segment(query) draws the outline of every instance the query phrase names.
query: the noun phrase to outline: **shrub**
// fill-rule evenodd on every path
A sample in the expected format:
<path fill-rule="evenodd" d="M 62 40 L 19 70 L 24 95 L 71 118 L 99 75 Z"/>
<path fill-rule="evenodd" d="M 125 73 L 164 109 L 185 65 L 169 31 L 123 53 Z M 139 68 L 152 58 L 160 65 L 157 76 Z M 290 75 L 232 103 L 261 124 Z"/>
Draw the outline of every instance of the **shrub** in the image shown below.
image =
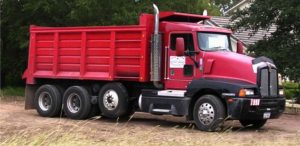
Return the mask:
<path fill-rule="evenodd" d="M 25 91 L 25 87 L 7 87 L 3 89 L 1 89 L 4 95 L 7 96 L 24 96 L 24 91 L 25 93 L 24 89 Z"/>
<path fill-rule="evenodd" d="M 300 103 L 300 83 L 289 82 L 285 82 L 284 84 L 283 82 L 284 92 L 287 99 L 296 99 L 297 103 Z"/>

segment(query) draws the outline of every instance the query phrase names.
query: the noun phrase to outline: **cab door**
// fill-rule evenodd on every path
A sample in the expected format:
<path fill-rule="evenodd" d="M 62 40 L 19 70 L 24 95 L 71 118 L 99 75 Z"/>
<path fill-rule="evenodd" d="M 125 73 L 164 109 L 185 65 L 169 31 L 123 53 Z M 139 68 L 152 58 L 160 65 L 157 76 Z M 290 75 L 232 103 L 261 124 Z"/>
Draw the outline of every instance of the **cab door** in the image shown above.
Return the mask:
<path fill-rule="evenodd" d="M 167 62 L 166 67 L 167 73 L 166 71 L 165 85 L 166 89 L 186 89 L 188 84 L 192 81 L 191 80 L 195 78 L 197 67 L 195 66 L 195 62 L 197 65 L 197 51 L 195 51 L 196 47 L 195 46 L 195 40 L 194 35 L 190 32 L 187 33 L 183 32 L 174 32 L 169 34 L 169 44 L 167 53 L 166 58 Z M 183 38 L 184 40 L 185 55 L 183 56 L 176 56 L 176 38 Z"/>

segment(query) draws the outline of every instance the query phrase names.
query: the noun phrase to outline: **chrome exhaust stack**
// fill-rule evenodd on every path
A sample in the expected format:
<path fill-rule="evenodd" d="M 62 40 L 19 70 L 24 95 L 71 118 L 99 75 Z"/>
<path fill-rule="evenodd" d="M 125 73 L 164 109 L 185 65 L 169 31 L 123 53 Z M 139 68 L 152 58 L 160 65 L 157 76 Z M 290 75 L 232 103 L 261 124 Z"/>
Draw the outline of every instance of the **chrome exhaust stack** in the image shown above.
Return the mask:
<path fill-rule="evenodd" d="M 154 34 L 159 34 L 159 11 L 158 7 L 154 4 L 153 3 L 154 13 Z"/>
<path fill-rule="evenodd" d="M 160 83 L 161 79 L 161 59 L 162 45 L 161 34 L 159 34 L 159 11 L 158 7 L 154 4 L 153 3 L 154 13 L 154 34 L 152 35 L 151 46 L 151 80 L 156 88 L 162 88 L 162 84 Z"/>

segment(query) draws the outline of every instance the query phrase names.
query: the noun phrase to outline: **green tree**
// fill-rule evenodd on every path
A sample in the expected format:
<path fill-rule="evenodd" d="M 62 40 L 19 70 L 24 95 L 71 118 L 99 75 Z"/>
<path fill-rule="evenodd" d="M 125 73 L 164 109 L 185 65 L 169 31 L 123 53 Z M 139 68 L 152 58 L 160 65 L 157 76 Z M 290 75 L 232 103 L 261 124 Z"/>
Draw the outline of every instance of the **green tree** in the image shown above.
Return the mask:
<path fill-rule="evenodd" d="M 84 26 L 93 25 L 117 25 L 138 24 L 138 16 L 142 13 L 153 13 L 152 4 L 153 2 L 157 4 L 161 11 L 175 11 L 202 14 L 203 10 L 207 9 L 209 15 L 219 15 L 220 13 L 217 6 L 213 4 L 210 4 L 210 0 L 191 0 L 181 1 L 165 0 L 161 1 L 155 0 L 0 0 L 1 26 L 1 83 L 7 85 L 21 85 L 24 83 L 21 79 L 22 72 L 26 69 L 27 65 L 29 34 L 29 26 L 33 24 L 35 25 L 48 26 L 76 26 L 80 25 Z"/>
<path fill-rule="evenodd" d="M 1 83 L 5 85 L 22 85 L 23 81 L 21 80 L 21 76 L 27 65 L 26 65 L 28 53 L 29 29 L 30 24 L 33 24 L 49 26 L 59 26 L 67 24 L 68 20 L 64 17 L 69 13 L 71 6 L 70 4 L 71 0 L 67 0 L 63 1 L 59 0 L 4 0 L 0 2 L 1 8 L 1 43 L 2 41 L 1 50 Z"/>
<path fill-rule="evenodd" d="M 255 0 L 252 5 L 248 8 L 244 10 L 235 12 L 237 13 L 231 18 L 239 20 L 235 25 L 233 29 L 242 28 L 254 30 L 254 34 L 259 28 L 267 30 L 274 24 L 277 28 L 270 38 L 265 38 L 249 48 L 248 52 L 253 52 L 255 56 L 266 56 L 272 58 L 276 64 L 280 73 L 283 75 L 288 77 L 292 80 L 299 82 L 300 80 L 300 0 Z"/>

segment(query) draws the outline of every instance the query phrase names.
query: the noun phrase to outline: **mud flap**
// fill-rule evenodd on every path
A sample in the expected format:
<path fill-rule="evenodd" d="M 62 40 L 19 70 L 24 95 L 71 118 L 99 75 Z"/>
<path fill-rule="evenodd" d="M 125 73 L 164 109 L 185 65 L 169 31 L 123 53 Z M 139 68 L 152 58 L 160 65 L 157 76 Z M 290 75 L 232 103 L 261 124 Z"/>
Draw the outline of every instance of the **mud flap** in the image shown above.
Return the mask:
<path fill-rule="evenodd" d="M 33 85 L 26 85 L 25 90 L 25 109 L 27 110 L 31 109 L 35 109 L 34 103 L 35 91 L 37 90 L 37 86 Z"/>

